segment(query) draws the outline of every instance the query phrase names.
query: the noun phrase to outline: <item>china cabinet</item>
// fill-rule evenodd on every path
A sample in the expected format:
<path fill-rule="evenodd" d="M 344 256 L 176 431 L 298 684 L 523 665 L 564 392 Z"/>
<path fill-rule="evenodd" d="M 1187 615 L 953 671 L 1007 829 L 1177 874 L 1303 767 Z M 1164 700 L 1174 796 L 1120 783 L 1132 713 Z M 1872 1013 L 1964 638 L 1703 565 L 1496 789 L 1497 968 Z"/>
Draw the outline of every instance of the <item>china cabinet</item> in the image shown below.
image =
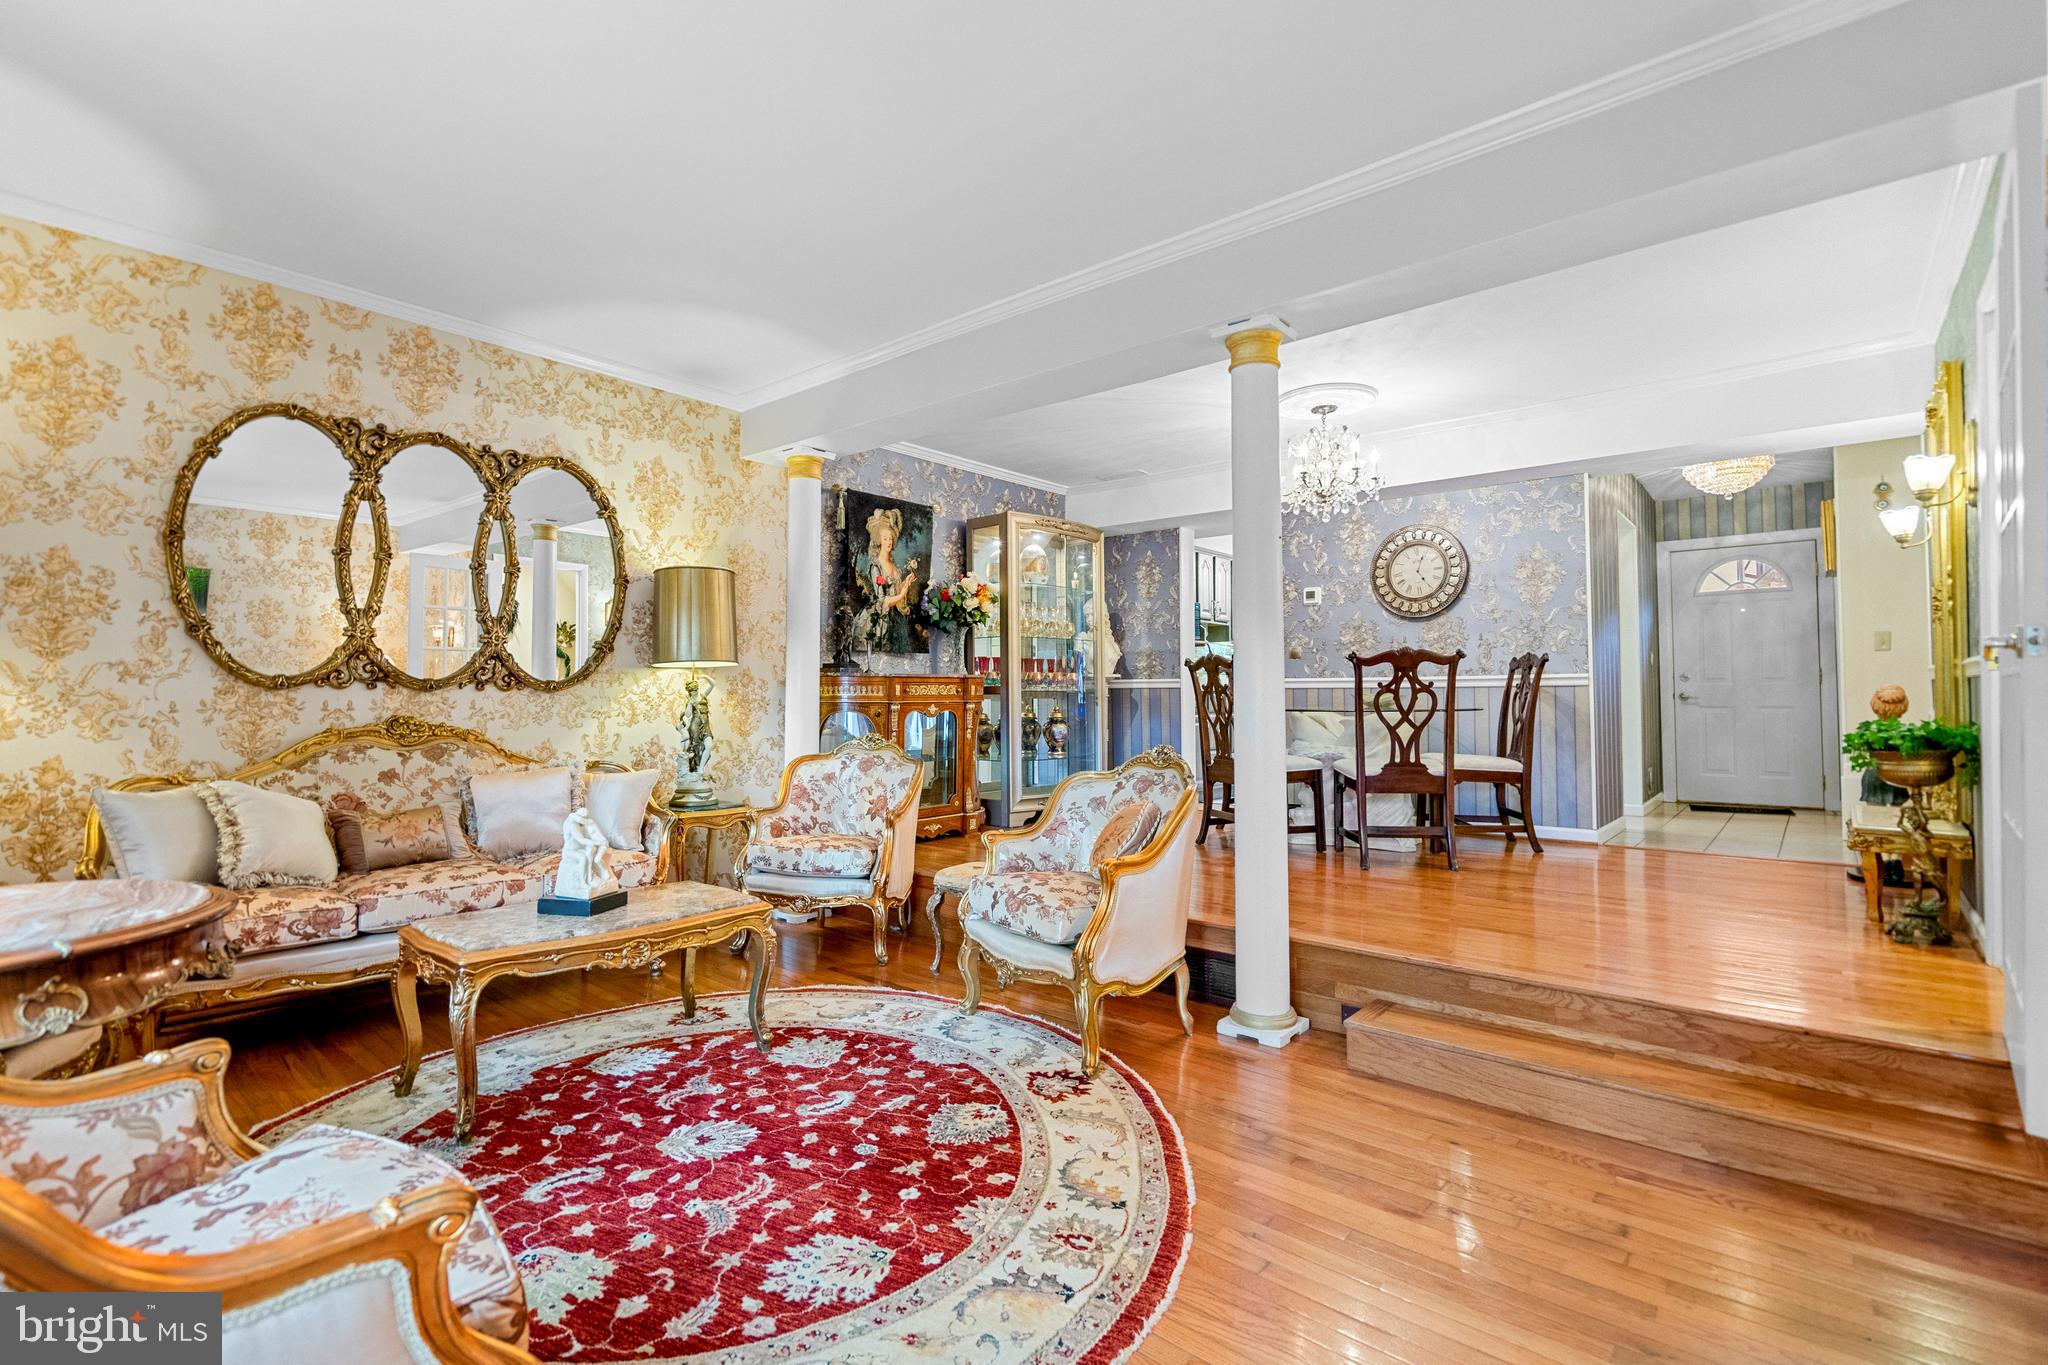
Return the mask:
<path fill-rule="evenodd" d="M 968 522 L 970 568 L 996 588 L 999 607 L 988 625 L 971 630 L 962 651 L 976 673 L 991 680 L 983 704 L 976 767 L 981 796 L 996 827 L 1015 827 L 1036 815 L 1055 786 L 1069 774 L 1103 768 L 1108 616 L 1102 593 L 1102 534 L 1096 529 L 1055 518 L 1008 512 Z"/>
<path fill-rule="evenodd" d="M 984 814 L 975 773 L 975 730 L 982 712 L 980 703 L 985 684 L 979 676 L 848 674 L 825 674 L 820 678 L 820 753 L 829 752 L 848 741 L 869 734 L 880 734 L 923 763 L 923 786 L 918 815 L 918 838 L 926 839 L 945 834 L 974 834 L 983 827 Z"/>

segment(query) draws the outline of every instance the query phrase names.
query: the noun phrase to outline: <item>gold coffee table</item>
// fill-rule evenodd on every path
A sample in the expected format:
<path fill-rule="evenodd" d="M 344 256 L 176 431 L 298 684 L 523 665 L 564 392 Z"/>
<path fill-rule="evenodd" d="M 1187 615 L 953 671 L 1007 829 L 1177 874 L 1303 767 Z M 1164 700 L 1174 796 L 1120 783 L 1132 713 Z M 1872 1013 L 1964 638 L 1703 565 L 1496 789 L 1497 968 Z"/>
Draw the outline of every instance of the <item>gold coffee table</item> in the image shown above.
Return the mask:
<path fill-rule="evenodd" d="M 543 915 L 528 907 L 457 913 L 401 927 L 394 997 L 404 1035 L 405 1055 L 393 1085 L 396 1095 L 410 1094 L 422 1055 L 423 1037 L 417 1001 L 418 982 L 442 982 L 449 986 L 448 1012 L 457 1076 L 456 1140 L 467 1141 L 473 1123 L 477 1089 L 475 1011 L 482 989 L 491 979 L 506 975 L 534 977 L 589 967 L 644 968 L 670 952 L 684 952 L 681 995 L 686 1017 L 695 1015 L 694 970 L 696 951 L 744 935 L 751 962 L 748 1015 L 757 1045 L 765 1052 L 770 1043 L 762 1015 L 768 965 L 774 954 L 776 936 L 769 904 L 743 892 L 689 881 L 636 888 L 624 907 L 589 917 Z"/>

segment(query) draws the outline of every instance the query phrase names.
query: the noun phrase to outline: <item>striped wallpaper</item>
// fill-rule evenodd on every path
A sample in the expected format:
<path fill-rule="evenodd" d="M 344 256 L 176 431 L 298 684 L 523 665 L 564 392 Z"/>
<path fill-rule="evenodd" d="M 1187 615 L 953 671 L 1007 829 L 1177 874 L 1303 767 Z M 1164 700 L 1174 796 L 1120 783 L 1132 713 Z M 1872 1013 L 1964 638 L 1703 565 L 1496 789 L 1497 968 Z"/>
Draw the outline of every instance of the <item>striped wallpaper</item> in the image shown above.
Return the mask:
<path fill-rule="evenodd" d="M 1657 501 L 1656 541 L 1662 542 L 1763 531 L 1819 528 L 1821 502 L 1833 497 L 1832 479 L 1801 484 L 1757 487 L 1730 498 L 1702 495 L 1689 498 Z"/>
<path fill-rule="evenodd" d="M 1109 751 L 1111 767 L 1161 743 L 1180 748 L 1181 684 L 1177 681 L 1140 685 L 1112 679 L 1109 692 Z M 1192 740 L 1184 751 L 1191 766 L 1199 766 L 1199 757 Z"/>
<path fill-rule="evenodd" d="M 1536 778 L 1533 792 L 1534 820 L 1541 827 L 1595 829 L 1591 758 L 1592 735 L 1589 679 L 1568 677 L 1555 683 L 1547 677 L 1538 698 L 1533 764 Z M 1458 723 L 1459 751 L 1494 753 L 1504 681 L 1460 679 L 1459 704 L 1476 699 L 1486 707 L 1483 713 L 1461 713 Z M 1289 685 L 1288 709 L 1330 711 L 1351 715 L 1351 687 L 1346 685 Z M 1492 813 L 1494 796 L 1489 788 L 1461 784 L 1457 809 L 1464 814 Z"/>

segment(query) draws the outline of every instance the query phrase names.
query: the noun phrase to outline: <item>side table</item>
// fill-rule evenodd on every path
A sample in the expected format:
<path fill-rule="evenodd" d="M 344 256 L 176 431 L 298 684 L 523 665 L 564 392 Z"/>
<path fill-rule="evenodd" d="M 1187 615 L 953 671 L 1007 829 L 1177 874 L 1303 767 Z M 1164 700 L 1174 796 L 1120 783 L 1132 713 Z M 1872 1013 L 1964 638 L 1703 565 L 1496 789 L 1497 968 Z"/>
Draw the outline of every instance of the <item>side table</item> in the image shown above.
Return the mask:
<path fill-rule="evenodd" d="M 670 806 L 671 827 L 661 881 L 694 881 L 737 888 L 743 883 L 741 863 L 745 849 L 744 826 L 753 809 L 745 801 L 721 799 L 715 806 Z M 716 857 L 721 834 L 730 846 L 724 860 Z M 737 837 L 729 831 L 742 831 Z M 702 836 L 693 842 L 692 835 Z"/>
<path fill-rule="evenodd" d="M 1892 857 L 1909 861 L 1915 857 L 1911 837 L 1899 822 L 1903 807 L 1859 802 L 1849 822 L 1845 840 L 1849 850 L 1860 855 L 1869 921 L 1882 924 L 1882 858 Z M 1930 819 L 1927 825 L 1933 852 L 1942 865 L 1943 923 L 1952 930 L 1959 916 L 1963 862 L 1974 856 L 1973 838 L 1967 825 L 1943 819 Z"/>

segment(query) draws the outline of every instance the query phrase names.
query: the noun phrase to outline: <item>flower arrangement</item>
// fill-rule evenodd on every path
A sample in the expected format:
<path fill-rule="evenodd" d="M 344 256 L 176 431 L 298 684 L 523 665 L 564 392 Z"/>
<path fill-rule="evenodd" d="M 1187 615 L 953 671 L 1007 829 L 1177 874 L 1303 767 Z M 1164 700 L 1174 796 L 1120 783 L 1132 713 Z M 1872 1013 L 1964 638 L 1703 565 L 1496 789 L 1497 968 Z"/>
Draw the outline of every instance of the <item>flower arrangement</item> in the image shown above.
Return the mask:
<path fill-rule="evenodd" d="M 991 585 L 970 572 L 951 582 L 934 584 L 926 590 L 924 602 L 926 612 L 933 625 L 956 631 L 972 626 L 987 626 L 997 603 L 997 596 Z"/>
<path fill-rule="evenodd" d="M 1957 778 L 1962 786 L 1974 786 L 1978 779 L 1980 744 L 1978 727 L 1974 723 L 1951 724 L 1935 720 L 1909 722 L 1894 717 L 1866 720 L 1843 736 L 1843 747 L 1853 769 L 1861 772 L 1874 766 L 1877 754 L 1916 754 L 1932 752 L 1954 753 Z"/>

